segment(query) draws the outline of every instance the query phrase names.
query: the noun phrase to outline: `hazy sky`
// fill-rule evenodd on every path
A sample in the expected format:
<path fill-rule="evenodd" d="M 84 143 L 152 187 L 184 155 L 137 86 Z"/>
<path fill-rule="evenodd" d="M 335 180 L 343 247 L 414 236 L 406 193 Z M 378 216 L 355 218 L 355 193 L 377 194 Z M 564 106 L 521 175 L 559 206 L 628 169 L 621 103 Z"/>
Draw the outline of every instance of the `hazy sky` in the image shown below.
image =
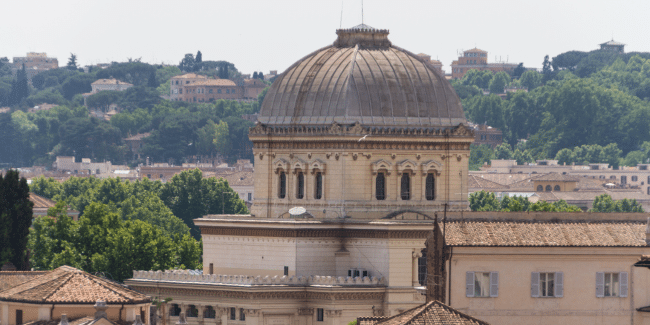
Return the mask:
<path fill-rule="evenodd" d="M 24 56 L 26 52 L 47 52 L 48 56 L 57 57 L 60 65 L 65 65 L 71 53 L 75 53 L 81 65 L 119 61 L 141 57 L 143 62 L 177 64 L 186 53 L 202 52 L 204 60 L 228 60 L 244 73 L 274 70 L 283 71 L 300 58 L 335 41 L 335 29 L 351 27 L 361 23 L 361 0 L 268 0 L 200 1 L 186 0 L 72 1 L 39 1 L 7 1 L 1 6 L 3 13 L 0 23 L 0 57 Z M 516 63 L 523 62 L 528 67 L 541 67 L 544 55 L 553 56 L 571 50 L 591 51 L 612 38 L 626 44 L 626 51 L 650 51 L 650 0 L 644 0 L 480 0 L 463 1 L 457 0 L 402 1 L 364 0 L 364 23 L 377 28 L 389 29 L 392 43 L 415 53 L 423 52 L 441 60 L 447 73 L 458 51 L 476 47 L 488 51 L 488 62 L 494 62 L 496 57 Z"/>

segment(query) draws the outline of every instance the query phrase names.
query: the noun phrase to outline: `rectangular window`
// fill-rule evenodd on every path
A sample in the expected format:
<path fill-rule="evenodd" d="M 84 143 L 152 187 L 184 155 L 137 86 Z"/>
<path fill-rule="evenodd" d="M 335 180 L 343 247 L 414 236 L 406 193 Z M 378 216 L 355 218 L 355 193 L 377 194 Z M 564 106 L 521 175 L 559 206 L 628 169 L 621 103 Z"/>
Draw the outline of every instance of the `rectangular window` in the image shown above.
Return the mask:
<path fill-rule="evenodd" d="M 222 93 L 222 89 L 218 89 L 217 92 L 217 93 L 221 94 Z"/>
<path fill-rule="evenodd" d="M 289 268 L 288 266 L 284 266 L 284 276 L 288 276 L 289 274 Z"/>
<path fill-rule="evenodd" d="M 633 182 L 637 182 L 638 181 L 638 177 L 636 176 L 631 176 L 631 181 Z"/>
<path fill-rule="evenodd" d="M 627 182 L 627 176 L 621 176 L 621 184 L 626 184 Z"/>
<path fill-rule="evenodd" d="M 237 93 L 236 92 L 235 89 L 232 89 L 231 92 L 233 94 Z"/>
<path fill-rule="evenodd" d="M 245 321 L 245 313 L 243 308 L 240 308 L 240 316 L 239 320 L 241 321 Z"/>
<path fill-rule="evenodd" d="M 212 94 L 213 93 L 213 89 L 209 89 L 209 94 Z"/>
<path fill-rule="evenodd" d="M 543 273 L 537 272 L 533 272 L 531 275 L 531 297 L 563 297 L 563 272 L 547 272 Z"/>
<path fill-rule="evenodd" d="M 322 308 L 317 308 L 317 321 L 319 322 L 323 322 L 324 320 L 324 309 Z"/>
<path fill-rule="evenodd" d="M 214 267 L 213 263 L 209 263 L 209 274 L 214 274 Z"/>
<path fill-rule="evenodd" d="M 466 272 L 466 297 L 498 297 L 498 291 L 499 279 L 498 272 Z"/>
<path fill-rule="evenodd" d="M 616 273 L 596 272 L 596 297 L 627 297 L 628 287 L 628 273 L 624 272 Z"/>
<path fill-rule="evenodd" d="M 236 308 L 232 307 L 230 309 L 230 320 L 236 320 Z"/>
<path fill-rule="evenodd" d="M 252 201 L 252 193 L 248 193 L 248 200 L 249 202 Z"/>

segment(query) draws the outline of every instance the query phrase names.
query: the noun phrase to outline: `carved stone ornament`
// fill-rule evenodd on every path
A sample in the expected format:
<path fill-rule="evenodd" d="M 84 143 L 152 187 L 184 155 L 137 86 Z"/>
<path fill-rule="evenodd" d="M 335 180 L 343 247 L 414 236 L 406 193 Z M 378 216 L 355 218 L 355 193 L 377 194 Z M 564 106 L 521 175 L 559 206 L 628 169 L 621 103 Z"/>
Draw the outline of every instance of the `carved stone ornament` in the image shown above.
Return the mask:
<path fill-rule="evenodd" d="M 349 133 L 361 135 L 359 134 L 367 134 L 363 127 L 361 126 L 359 122 L 356 122 L 353 127 L 349 129 Z"/>
<path fill-rule="evenodd" d="M 260 123 L 258 121 L 255 126 L 249 129 L 249 133 L 252 134 L 265 134 L 266 132 L 266 127 Z"/>
<path fill-rule="evenodd" d="M 473 137 L 474 135 L 473 129 L 466 126 L 462 124 L 460 124 L 454 128 L 451 133 L 454 136 L 469 136 Z"/>
<path fill-rule="evenodd" d="M 245 309 L 244 312 L 246 316 L 255 317 L 259 317 L 260 315 L 260 310 L 258 309 Z"/>
<path fill-rule="evenodd" d="M 372 171 L 373 175 L 375 175 L 381 170 L 385 170 L 388 176 L 389 175 L 390 175 L 392 168 L 392 164 L 384 159 L 379 160 L 372 163 Z"/>
<path fill-rule="evenodd" d="M 342 310 L 326 310 L 325 312 L 326 316 L 331 317 L 338 317 L 342 316 Z"/>
<path fill-rule="evenodd" d="M 312 308 L 299 308 L 298 311 L 298 315 L 313 315 L 314 313 L 314 309 Z"/>
<path fill-rule="evenodd" d="M 273 162 L 274 170 L 275 173 L 278 174 L 280 170 L 287 172 L 288 172 L 290 164 L 288 163 L 290 162 L 282 158 L 279 158 Z"/>
<path fill-rule="evenodd" d="M 373 308 L 373 316 L 377 317 L 378 316 L 384 316 L 384 312 L 382 308 Z"/>
<path fill-rule="evenodd" d="M 417 163 L 411 160 L 407 159 L 397 163 L 397 165 L 398 173 L 401 174 L 405 172 L 406 171 L 410 171 L 411 175 L 416 175 L 416 171 Z"/>
<path fill-rule="evenodd" d="M 329 132 L 331 134 L 341 134 L 342 132 L 342 128 L 338 123 L 334 122 L 330 127 Z"/>
<path fill-rule="evenodd" d="M 326 163 L 319 159 L 316 159 L 309 163 L 309 169 L 311 170 L 311 174 L 315 174 L 315 172 L 320 172 L 324 175 L 326 171 Z"/>

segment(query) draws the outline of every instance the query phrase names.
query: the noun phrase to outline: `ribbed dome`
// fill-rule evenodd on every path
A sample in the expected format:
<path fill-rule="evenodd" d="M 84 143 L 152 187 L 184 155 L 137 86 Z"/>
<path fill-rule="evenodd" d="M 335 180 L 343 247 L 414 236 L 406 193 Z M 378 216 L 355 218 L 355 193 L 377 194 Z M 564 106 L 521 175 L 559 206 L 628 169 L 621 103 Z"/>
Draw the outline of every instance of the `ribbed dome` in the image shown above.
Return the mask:
<path fill-rule="evenodd" d="M 413 54 L 391 44 L 387 37 L 389 31 L 374 29 L 364 24 L 351 29 L 337 30 L 338 37 L 334 44 L 318 50 L 295 63 L 272 84 L 263 102 L 258 120 L 264 124 L 328 125 L 333 123 L 348 124 L 359 122 L 363 125 L 392 126 L 454 126 L 466 122 L 459 98 L 449 83 L 439 71 Z"/>

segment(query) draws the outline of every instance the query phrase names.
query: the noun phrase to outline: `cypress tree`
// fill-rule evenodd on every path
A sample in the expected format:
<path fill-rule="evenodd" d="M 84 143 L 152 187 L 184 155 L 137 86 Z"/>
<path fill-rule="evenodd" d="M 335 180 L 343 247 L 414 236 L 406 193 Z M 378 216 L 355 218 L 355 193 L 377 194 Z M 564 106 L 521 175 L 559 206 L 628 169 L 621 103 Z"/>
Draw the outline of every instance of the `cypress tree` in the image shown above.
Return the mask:
<path fill-rule="evenodd" d="M 261 71 L 258 73 L 258 77 L 260 80 L 264 80 L 264 76 L 262 72 Z"/>
<path fill-rule="evenodd" d="M 27 237 L 32 223 L 33 211 L 33 204 L 29 199 L 29 188 L 25 178 L 19 178 L 19 172 L 14 170 L 9 170 L 4 176 L 0 174 L 0 263 L 3 264 L 10 262 L 14 264 L 18 270 L 29 270 L 29 258 L 26 250 L 27 244 Z"/>
<path fill-rule="evenodd" d="M 258 77 L 257 71 L 256 73 L 255 71 L 252 78 L 255 79 L 259 78 Z"/>

